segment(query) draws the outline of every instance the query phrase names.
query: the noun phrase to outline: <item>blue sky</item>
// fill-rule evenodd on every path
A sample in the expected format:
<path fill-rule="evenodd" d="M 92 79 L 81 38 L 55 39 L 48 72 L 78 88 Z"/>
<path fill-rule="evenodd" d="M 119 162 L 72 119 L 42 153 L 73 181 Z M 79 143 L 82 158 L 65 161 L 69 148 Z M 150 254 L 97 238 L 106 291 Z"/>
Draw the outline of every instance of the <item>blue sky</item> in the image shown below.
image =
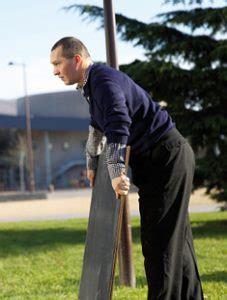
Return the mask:
<path fill-rule="evenodd" d="M 106 61 L 105 44 L 105 36 L 103 30 L 97 30 L 99 23 L 94 23 L 84 22 L 77 12 L 70 11 L 66 12 L 61 8 L 73 4 L 89 4 L 103 6 L 103 0 L 41 0 L 37 1 L 25 0 L 8 0 L 1 3 L 0 20 L 0 38 L 1 42 L 0 61 L 0 80 L 1 84 L 0 95 L 0 99 L 12 99 L 23 96 L 22 68 L 19 66 L 8 66 L 8 62 L 12 61 L 26 64 L 28 89 L 28 94 L 36 94 L 40 93 L 74 89 L 74 87 L 67 87 L 57 78 L 52 75 L 52 68 L 49 62 L 50 49 L 57 40 L 64 36 L 75 36 L 83 41 L 88 48 L 94 60 Z M 173 8 L 172 6 L 162 5 L 163 1 L 159 0 L 153 1 L 149 0 L 113 0 L 115 11 L 146 22 L 150 22 L 155 15 Z M 118 57 L 119 63 L 127 63 L 137 58 L 143 59 L 143 48 L 134 48 L 131 43 L 121 42 L 118 37 L 117 41 Z M 173 7 L 178 9 L 183 6 Z M 224 4 L 221 0 L 219 4 Z"/>

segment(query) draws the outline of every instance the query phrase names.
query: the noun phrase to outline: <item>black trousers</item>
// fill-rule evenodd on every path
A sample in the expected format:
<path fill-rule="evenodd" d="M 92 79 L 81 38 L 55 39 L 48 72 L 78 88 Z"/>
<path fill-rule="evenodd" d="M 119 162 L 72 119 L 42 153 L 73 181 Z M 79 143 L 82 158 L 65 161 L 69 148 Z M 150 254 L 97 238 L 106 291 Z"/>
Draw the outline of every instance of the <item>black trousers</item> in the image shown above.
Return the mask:
<path fill-rule="evenodd" d="M 146 274 L 148 285 L 148 300 L 199 300 L 203 299 L 203 294 L 197 266 L 191 229 L 188 216 L 188 206 L 192 185 L 194 170 L 194 155 L 190 146 L 178 131 L 174 128 L 159 141 L 152 150 L 143 155 L 132 156 L 130 162 L 132 170 L 133 181 L 139 190 L 139 202 L 141 221 L 141 240 Z"/>

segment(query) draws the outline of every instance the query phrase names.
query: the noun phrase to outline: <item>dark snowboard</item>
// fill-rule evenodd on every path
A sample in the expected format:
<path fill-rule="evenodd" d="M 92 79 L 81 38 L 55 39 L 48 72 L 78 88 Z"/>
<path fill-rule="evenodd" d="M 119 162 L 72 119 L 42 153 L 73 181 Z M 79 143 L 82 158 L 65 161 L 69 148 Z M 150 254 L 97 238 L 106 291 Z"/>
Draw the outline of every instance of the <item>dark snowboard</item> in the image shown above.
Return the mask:
<path fill-rule="evenodd" d="M 106 300 L 111 299 L 114 270 L 119 232 L 119 228 L 120 200 L 116 198 L 115 193 L 112 188 L 111 183 L 106 164 L 105 151 L 100 156 L 92 196 L 88 226 L 86 240 L 84 257 L 82 275 L 80 285 L 79 300 Z"/>

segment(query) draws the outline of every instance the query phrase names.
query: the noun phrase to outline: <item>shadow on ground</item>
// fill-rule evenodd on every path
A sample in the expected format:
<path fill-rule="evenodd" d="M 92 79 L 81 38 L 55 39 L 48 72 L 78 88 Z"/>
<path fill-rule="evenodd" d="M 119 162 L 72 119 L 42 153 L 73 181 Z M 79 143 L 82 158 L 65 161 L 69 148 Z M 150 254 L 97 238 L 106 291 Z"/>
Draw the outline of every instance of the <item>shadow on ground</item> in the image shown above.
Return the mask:
<path fill-rule="evenodd" d="M 227 271 L 217 271 L 209 274 L 205 274 L 201 276 L 201 280 L 203 281 L 214 282 L 226 282 L 227 276 Z"/>
<path fill-rule="evenodd" d="M 11 255 L 18 255 L 25 251 L 43 251 L 44 248 L 49 249 L 67 244 L 77 245 L 79 244 L 84 245 L 86 236 L 86 226 L 80 230 L 78 224 L 68 227 L 61 224 L 60 228 L 46 225 L 45 228 L 38 228 L 37 223 L 30 223 L 28 222 L 25 227 L 21 228 L 2 227 L 0 227 L 0 257 Z M 193 234 L 196 239 L 207 237 L 222 238 L 226 238 L 227 234 L 227 220 L 210 220 L 212 221 L 198 222 L 192 222 L 192 226 Z M 133 226 L 132 231 L 134 243 L 140 243 L 140 226 Z M 34 228 L 29 228 L 30 224 L 35 224 L 30 226 Z"/>
<path fill-rule="evenodd" d="M 194 222 L 191 223 L 192 225 L 193 236 L 196 238 L 201 238 L 208 237 L 213 238 L 211 237 L 218 238 L 225 238 L 227 235 L 227 220 L 212 220 L 208 221 Z"/>
<path fill-rule="evenodd" d="M 212 238 L 226 238 L 227 236 L 227 220 L 211 220 L 209 221 L 191 222 L 192 229 L 194 238 L 198 239 L 207 237 Z M 134 226 L 132 230 L 133 234 L 133 241 L 136 242 L 140 242 L 140 226 L 136 226 L 135 228 Z"/>
<path fill-rule="evenodd" d="M 33 229 L 29 230 L 21 229 L 12 229 L 0 230 L 0 257 L 5 257 L 11 255 L 20 255 L 24 252 L 31 251 L 41 251 L 51 249 L 63 245 L 67 244 L 76 245 L 81 244 L 82 246 L 85 242 L 86 230 L 82 230 L 63 228 L 51 228 L 49 229 Z"/>

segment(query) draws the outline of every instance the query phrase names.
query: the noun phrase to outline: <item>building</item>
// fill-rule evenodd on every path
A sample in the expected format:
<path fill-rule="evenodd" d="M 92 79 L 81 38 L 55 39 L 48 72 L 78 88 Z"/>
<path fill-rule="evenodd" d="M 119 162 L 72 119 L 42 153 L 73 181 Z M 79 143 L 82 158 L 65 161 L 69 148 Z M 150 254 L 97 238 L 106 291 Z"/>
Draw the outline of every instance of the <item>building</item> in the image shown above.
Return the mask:
<path fill-rule="evenodd" d="M 47 189 L 51 184 L 56 188 L 65 188 L 76 187 L 81 184 L 80 179 L 84 179 L 82 173 L 86 169 L 85 146 L 88 132 L 89 118 L 89 107 L 87 101 L 78 93 L 74 91 L 70 92 L 64 92 L 41 94 L 30 96 L 32 135 L 36 189 Z M 20 98 L 12 101 L 6 101 L 0 100 L 0 129 L 12 129 L 17 130 L 19 137 L 19 141 L 13 155 L 13 163 L 5 162 L 0 160 L 0 187 L 2 190 L 11 189 L 23 189 L 26 184 L 27 173 L 26 160 L 26 150 L 25 117 L 24 98 Z"/>

